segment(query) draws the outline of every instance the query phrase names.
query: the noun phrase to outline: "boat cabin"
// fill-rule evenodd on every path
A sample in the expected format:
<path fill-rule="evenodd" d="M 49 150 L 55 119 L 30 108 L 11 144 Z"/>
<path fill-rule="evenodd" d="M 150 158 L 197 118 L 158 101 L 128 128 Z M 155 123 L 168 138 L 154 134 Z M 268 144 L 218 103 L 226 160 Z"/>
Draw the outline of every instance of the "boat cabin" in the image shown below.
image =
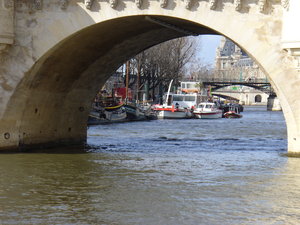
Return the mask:
<path fill-rule="evenodd" d="M 218 108 L 216 104 L 211 102 L 203 102 L 199 104 L 197 108 L 201 110 L 211 110 L 218 109 Z"/>
<path fill-rule="evenodd" d="M 201 95 L 197 93 L 189 94 L 176 94 L 170 93 L 169 96 L 167 104 L 168 105 L 170 106 L 173 105 L 176 107 L 185 108 L 190 108 L 188 109 L 194 108 L 201 102 L 205 101 L 207 100 L 207 96 Z"/>
<path fill-rule="evenodd" d="M 197 93 L 201 95 L 207 95 L 207 93 L 208 89 L 204 87 L 201 83 L 201 82 L 183 81 L 181 81 L 180 84 L 179 91 L 184 94 L 188 94 Z"/>

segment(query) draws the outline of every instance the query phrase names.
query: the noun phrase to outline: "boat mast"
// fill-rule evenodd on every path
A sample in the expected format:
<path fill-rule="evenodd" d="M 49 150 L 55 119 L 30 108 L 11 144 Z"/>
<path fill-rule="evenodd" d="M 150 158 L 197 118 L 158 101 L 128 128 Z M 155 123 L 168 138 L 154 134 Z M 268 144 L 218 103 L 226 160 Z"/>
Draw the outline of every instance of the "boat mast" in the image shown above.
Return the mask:
<path fill-rule="evenodd" d="M 169 95 L 171 87 L 173 80 L 174 79 L 172 79 L 169 85 L 166 99 L 165 105 L 167 106 L 168 104 Z"/>
<path fill-rule="evenodd" d="M 129 68 L 130 64 L 129 59 L 126 63 L 126 97 L 125 102 L 127 105 L 128 97 L 128 92 L 129 78 Z"/>
<path fill-rule="evenodd" d="M 138 59 L 137 77 L 136 93 L 136 99 L 139 103 L 139 95 L 140 81 L 140 62 Z"/>

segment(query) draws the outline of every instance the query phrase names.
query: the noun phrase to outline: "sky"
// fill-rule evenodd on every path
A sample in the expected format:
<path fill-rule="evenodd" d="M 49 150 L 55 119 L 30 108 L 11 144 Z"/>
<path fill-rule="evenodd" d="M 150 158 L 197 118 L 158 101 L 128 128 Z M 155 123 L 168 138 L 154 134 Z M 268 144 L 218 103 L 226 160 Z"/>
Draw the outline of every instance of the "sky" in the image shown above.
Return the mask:
<path fill-rule="evenodd" d="M 209 64 L 212 66 L 214 66 L 216 51 L 217 47 L 219 47 L 221 38 L 223 36 L 215 35 L 203 35 L 199 36 L 201 40 L 201 46 L 199 54 L 199 56 L 204 64 Z"/>

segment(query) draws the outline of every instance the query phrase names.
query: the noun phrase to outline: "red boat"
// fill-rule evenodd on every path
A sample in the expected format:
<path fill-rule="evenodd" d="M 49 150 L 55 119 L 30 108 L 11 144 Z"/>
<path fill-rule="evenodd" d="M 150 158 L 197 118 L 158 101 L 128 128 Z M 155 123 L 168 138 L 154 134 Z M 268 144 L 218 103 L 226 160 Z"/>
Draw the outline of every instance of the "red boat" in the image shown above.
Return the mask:
<path fill-rule="evenodd" d="M 225 113 L 224 112 L 224 117 L 227 118 L 241 118 L 242 116 L 242 115 L 234 111 L 229 111 Z"/>

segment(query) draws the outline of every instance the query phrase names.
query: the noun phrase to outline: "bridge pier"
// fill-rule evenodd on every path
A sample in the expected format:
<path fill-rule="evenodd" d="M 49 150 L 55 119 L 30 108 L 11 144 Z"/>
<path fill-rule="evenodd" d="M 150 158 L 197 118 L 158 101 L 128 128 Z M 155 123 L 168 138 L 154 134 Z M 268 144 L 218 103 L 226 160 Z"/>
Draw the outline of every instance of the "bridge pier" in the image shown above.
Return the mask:
<path fill-rule="evenodd" d="M 267 104 L 267 110 L 270 111 L 280 111 L 282 110 L 279 99 L 278 100 L 277 96 L 273 95 L 271 95 L 268 97 Z"/>

